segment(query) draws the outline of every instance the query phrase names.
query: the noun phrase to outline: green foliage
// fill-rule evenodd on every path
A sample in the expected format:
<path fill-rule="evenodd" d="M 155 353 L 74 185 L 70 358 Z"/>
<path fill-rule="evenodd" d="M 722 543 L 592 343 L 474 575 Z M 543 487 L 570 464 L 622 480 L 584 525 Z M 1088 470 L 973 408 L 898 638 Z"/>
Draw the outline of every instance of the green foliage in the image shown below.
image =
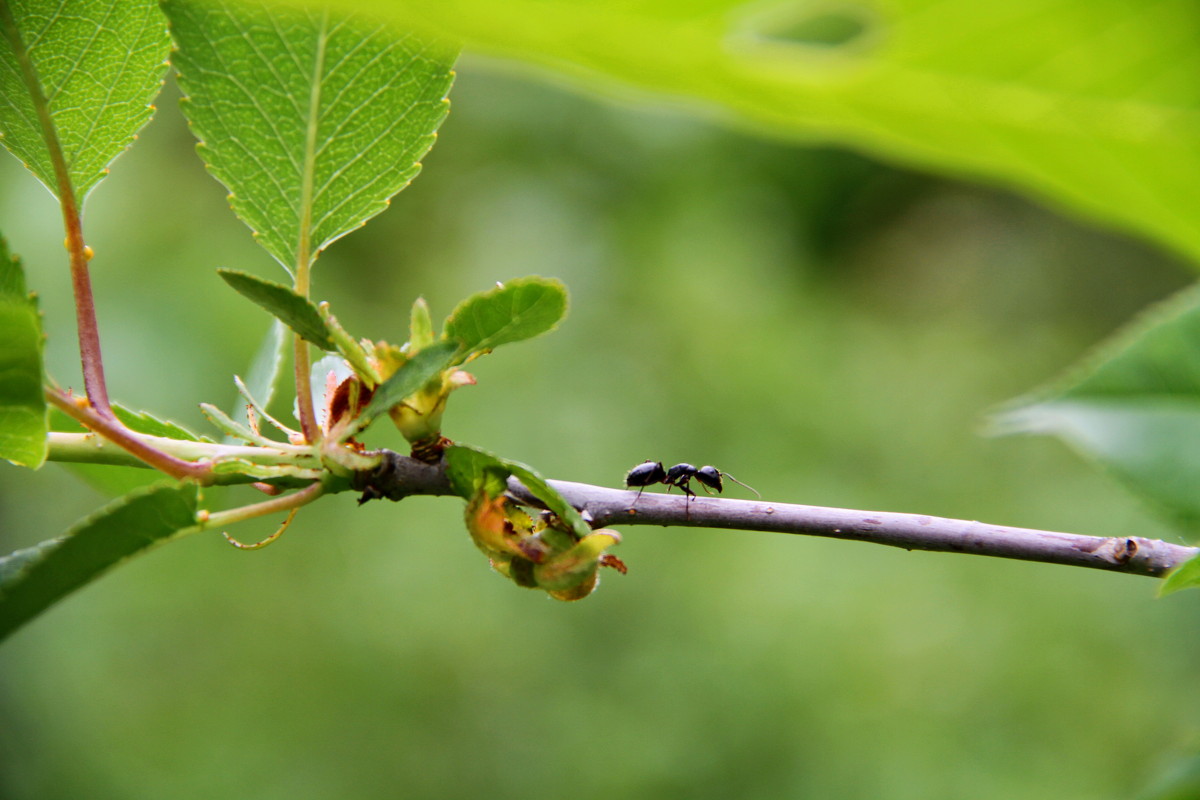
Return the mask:
<path fill-rule="evenodd" d="M 113 408 L 115 416 L 130 429 L 139 433 L 172 439 L 197 442 L 204 441 L 212 441 L 195 434 L 175 422 L 161 419 L 145 411 L 132 411 L 114 403 Z"/>
<path fill-rule="evenodd" d="M 531 338 L 552 330 L 565 315 L 567 307 L 567 291 L 560 281 L 532 276 L 510 281 L 491 290 L 476 294 L 463 301 L 447 319 L 444 325 L 444 336 L 461 341 L 463 349 L 463 360 L 473 354 L 491 350 L 498 346 Z"/>
<path fill-rule="evenodd" d="M 609 564 L 624 572 L 625 566 L 604 552 L 621 540 L 612 530 L 592 531 L 576 510 L 537 473 L 525 465 L 499 458 L 476 448 L 454 445 L 446 450 L 447 474 L 456 492 L 468 500 L 465 515 L 467 529 L 478 548 L 487 555 L 494 569 L 520 586 L 545 590 L 553 598 L 566 601 L 580 600 L 595 591 L 600 565 Z M 507 480 L 510 475 L 517 477 L 558 519 L 539 520 L 507 494 Z"/>
<path fill-rule="evenodd" d="M 27 292 L 21 263 L 8 252 L 7 242 L 0 236 L 0 458 L 36 469 L 46 459 L 47 410 L 42 387 L 43 377 L 42 354 L 44 341 L 41 328 L 41 320 L 36 299 Z"/>
<path fill-rule="evenodd" d="M 165 20 L 155 0 L 74 0 L 69 5 L 31 0 L 8 0 L 0 5 L 0 139 L 57 197 L 63 189 L 55 166 L 63 167 L 78 208 L 88 193 L 107 173 L 107 165 L 133 142 L 137 131 L 149 120 L 166 71 L 170 44 Z"/>
<path fill-rule="evenodd" d="M 420 797 L 527 796 L 531 785 L 587 795 L 885 796 L 898 786 L 926 796 L 1117 797 L 1180 731 L 1179 718 L 1162 710 L 1195 706 L 1186 603 L 1149 607 L 1142 582 L 1005 563 L 912 556 L 880 548 L 690 531 L 673 545 L 650 530 L 633 542 L 656 575 L 575 614 L 481 581 L 457 581 L 446 504 L 420 500 L 397 505 L 322 503 L 298 521 L 304 535 L 259 560 L 200 541 L 160 554 L 4 650 L 10 745 L 26 750 L 10 762 L 13 784 L 31 796 L 268 794 L 282 786 L 320 796 L 382 797 L 397 785 Z M 385 264 L 399 241 L 417 272 L 390 286 L 344 294 L 356 318 L 400 312 L 410 279 L 434 296 L 455 290 L 464 275 L 496 274 L 496 256 L 585 285 L 590 300 L 612 303 L 562 332 L 562 349 L 575 359 L 605 342 L 592 371 L 615 377 L 604 391 L 562 391 L 564 370 L 496 370 L 485 413 L 465 416 L 461 435 L 525 453 L 534 464 L 570 460 L 599 482 L 644 457 L 695 454 L 735 470 L 749 456 L 771 477 L 770 496 L 807 502 L 873 503 L 988 518 L 1068 519 L 1083 532 L 1156 532 L 1149 521 L 1050 451 L 970 439 L 971 409 L 1040 372 L 1106 315 L 1039 294 L 1034 338 L 1001 296 L 976 307 L 960 301 L 987 279 L 947 255 L 937 232 L 900 248 L 915 272 L 893 277 L 856 256 L 862 281 L 829 275 L 795 228 L 813 223 L 807 190 L 769 179 L 757 167 L 795 175 L 805 161 L 848 202 L 867 200 L 837 160 L 723 136 L 686 122 L 589 108 L 564 95 L 485 84 L 484 133 L 457 128 L 478 147 L 446 154 L 447 178 L 379 249 L 359 252 L 364 264 Z M 1003 272 L 1012 295 L 1047 291 L 1035 278 L 1087 253 L 1038 250 L 1038 235 L 1065 229 L 1032 213 L 997 246 L 981 241 L 980 272 Z M 670 5 L 609 3 L 586 36 L 542 41 L 543 49 L 597 46 L 597 57 L 654 60 L 638 79 L 656 83 L 690 52 L 675 39 L 622 41 L 630 55 L 606 49 L 605 28 L 673 10 Z M 4 499 L 6 522 L 55 512 L 36 502 L 60 487 L 47 469 L 31 498 L 12 480 Z M 604 259 L 561 259 L 562 247 L 512 246 L 502 234 L 528 222 L 550 243 L 577 242 Z M 504 24 L 521 35 L 586 6 L 547 3 L 523 20 L 519 1 Z M 528 212 L 469 196 L 482 162 L 499 197 L 520 180 Z M 106 313 L 172 320 L 130 293 Z M 193 337 L 206 348 L 233 325 L 221 304 L 203 312 L 216 335 Z M 856 220 L 854 242 L 865 251 L 897 243 Z M 167 264 L 153 235 L 124 261 Z M 1084 673 L 1127 688 L 1102 703 Z M 245 738 L 276 743 L 269 754 L 228 741 L 233 727 Z M 1053 36 L 1068 59 L 1082 24 Z M 146 163 L 174 186 L 173 155 Z M 963 4 L 933 3 L 925 13 L 932 24 Z M 452 21 L 485 29 L 505 11 Z M 197 399 L 165 385 L 168 402 L 190 406 Z M 1023 268 L 1007 272 L 999 251 L 1019 253 Z M 138 218 L 171 230 L 159 206 Z M 847 234 L 827 220 L 813 227 L 824 238 Z M 1095 158 L 1087 168 L 1121 170 L 1120 159 Z M 1014 59 L 1047 40 L 1036 35 L 1012 50 Z M 140 364 L 126 388 L 158 375 Z M 462 225 L 429 237 L 430 219 Z M 197 367 L 208 362 L 195 350 L 178 357 Z M 188 585 L 214 587 L 201 605 Z M 960 106 L 968 116 L 979 105 L 968 91 Z M 511 728 L 497 748 L 493 720 Z M 603 740 L 604 758 L 578 758 Z M 137 279 L 126 262 L 107 275 Z M 170 243 L 186 255 L 191 232 Z M 1053 758 L 1054 743 L 1080 757 Z M 330 720 L 347 735 L 330 742 Z M 1154 280 L 1128 275 L 1144 291 Z"/>
<path fill-rule="evenodd" d="M 488 472 L 515 476 L 550 510 L 567 523 L 580 539 L 592 531 L 578 511 L 565 500 L 560 493 L 548 484 L 543 477 L 527 465 L 498 457 L 481 449 L 464 445 L 454 445 L 446 450 L 447 475 L 456 493 L 465 499 L 470 499 L 486 485 Z"/>
<path fill-rule="evenodd" d="M 1197 800 L 1200 796 L 1200 755 L 1196 755 L 1194 745 L 1188 748 L 1189 753 L 1170 762 L 1144 791 L 1138 793 L 1132 800 Z"/>
<path fill-rule="evenodd" d="M 414 179 L 447 111 L 454 53 L 379 24 L 314 10 L 290 13 L 253 3 L 170 0 L 164 4 L 178 49 L 175 61 L 185 95 L 184 109 L 201 144 L 197 148 L 212 173 L 229 189 L 232 208 L 253 231 L 261 245 L 287 269 L 306 269 L 324 247 L 385 209 L 389 199 Z"/>
<path fill-rule="evenodd" d="M 455 355 L 460 350 L 457 341 L 441 341 L 423 349 L 404 362 L 395 372 L 376 389 L 372 398 L 360 415 L 355 430 L 361 430 L 377 417 L 416 393 L 432 380 L 449 368 Z"/>
<path fill-rule="evenodd" d="M 1159 591 L 1160 596 L 1170 594 L 1182 589 L 1200 587 L 1200 555 L 1193 558 L 1171 571 L 1162 584 Z"/>
<path fill-rule="evenodd" d="M 241 271 L 220 268 L 217 273 L 234 289 L 266 310 L 290 328 L 303 339 L 326 351 L 335 350 L 333 335 L 325 320 L 313 303 L 288 287 Z"/>
<path fill-rule="evenodd" d="M 108 505 L 96 513 L 80 521 L 63 536 L 0 558 L 0 638 L 6 637 L 30 619 L 123 560 L 164 541 L 177 532 L 194 525 L 197 496 L 196 486 L 161 485 L 139 490 Z"/>
<path fill-rule="evenodd" d="M 410 311 L 410 333 L 409 342 L 410 346 L 416 349 L 424 348 L 434 341 L 432 317 L 428 304 L 423 298 L 418 298 L 413 304 Z"/>
<path fill-rule="evenodd" d="M 474 447 L 456 445 L 446 449 L 445 456 L 447 477 L 455 493 L 464 499 L 469 499 L 490 483 L 489 472 L 506 477 L 511 471 L 505 466 L 505 462 L 492 454 Z M 503 480 L 493 492 L 503 491 Z"/>
<path fill-rule="evenodd" d="M 652 93 L 701 106 L 776 134 L 837 143 L 935 172 L 978 177 L 1023 190 L 1200 257 L 1200 228 L 1194 224 L 1194 209 L 1200 206 L 1200 94 L 1195 90 L 1200 69 L 1195 5 L 1183 0 L 1154 3 L 1020 0 L 983 4 L 969 0 L 897 0 L 885 4 L 839 5 L 712 0 L 701 4 L 673 0 L 614 5 L 606 0 L 551 4 L 535 0 L 411 0 L 335 0 L 338 7 L 371 12 L 461 40 L 467 48 L 543 66 L 608 94 Z"/>
<path fill-rule="evenodd" d="M 246 380 L 239 388 L 244 390 L 245 394 L 236 405 L 236 410 L 231 416 L 243 423 L 249 424 L 247 405 L 252 404 L 264 410 L 269 407 L 276 394 L 283 371 L 282 366 L 288 343 L 285 326 L 281 320 L 274 319 L 251 364 Z"/>
<path fill-rule="evenodd" d="M 1177 760 L 1169 765 L 1152 785 L 1144 791 L 1137 794 L 1134 800 L 1197 800 L 1200 796 L 1200 756 L 1193 754 Z"/>
<path fill-rule="evenodd" d="M 212 404 L 201 403 L 200 408 L 202 412 L 209 421 L 229 439 L 265 444 L 270 443 L 268 439 L 257 435 L 248 427 L 236 421 L 223 411 Z"/>
<path fill-rule="evenodd" d="M 1002 431 L 1056 434 L 1088 456 L 1194 536 L 1200 529 L 1200 306 L 1200 287 L 1193 287 L 1144 314 L 1062 380 L 1014 404 L 996 418 Z"/>

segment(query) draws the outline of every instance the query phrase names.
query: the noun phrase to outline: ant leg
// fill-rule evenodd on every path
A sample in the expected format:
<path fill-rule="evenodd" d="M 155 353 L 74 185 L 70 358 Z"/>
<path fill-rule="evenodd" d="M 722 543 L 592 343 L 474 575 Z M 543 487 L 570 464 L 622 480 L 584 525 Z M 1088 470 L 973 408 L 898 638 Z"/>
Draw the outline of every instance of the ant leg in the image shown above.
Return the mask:
<path fill-rule="evenodd" d="M 685 495 L 685 519 L 690 521 L 690 502 L 697 496 L 688 484 L 690 483 L 690 477 L 677 485 Z"/>

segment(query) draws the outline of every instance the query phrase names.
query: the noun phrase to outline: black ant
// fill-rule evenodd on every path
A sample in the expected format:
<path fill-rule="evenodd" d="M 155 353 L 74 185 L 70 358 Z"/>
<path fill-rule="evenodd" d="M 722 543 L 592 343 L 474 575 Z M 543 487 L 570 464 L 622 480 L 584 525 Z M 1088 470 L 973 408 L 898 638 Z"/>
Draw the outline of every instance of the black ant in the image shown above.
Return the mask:
<path fill-rule="evenodd" d="M 638 499 L 645 487 L 660 483 L 667 485 L 669 491 L 671 487 L 678 487 L 689 499 L 697 496 L 689 484 L 694 477 L 707 494 L 711 494 L 710 488 L 719 493 L 723 492 L 723 478 L 727 478 L 749 489 L 761 498 L 758 491 L 727 473 L 723 473 L 713 466 L 704 466 L 699 468 L 687 463 L 679 463 L 665 470 L 662 462 L 649 460 L 630 470 L 626 475 L 625 484 L 627 488 L 639 487 Z"/>

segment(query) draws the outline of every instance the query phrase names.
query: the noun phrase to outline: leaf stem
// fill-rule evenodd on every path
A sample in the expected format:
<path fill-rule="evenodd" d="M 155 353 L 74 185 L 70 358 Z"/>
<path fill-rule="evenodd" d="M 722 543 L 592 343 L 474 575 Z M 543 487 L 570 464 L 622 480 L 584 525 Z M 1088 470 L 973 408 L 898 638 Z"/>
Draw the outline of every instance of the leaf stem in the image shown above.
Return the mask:
<path fill-rule="evenodd" d="M 63 214 L 67 232 L 66 242 L 69 253 L 76 310 L 78 335 L 85 392 L 89 401 L 102 417 L 113 418 L 105 380 L 101 346 L 88 265 L 90 251 L 83 243 L 81 221 L 77 213 L 73 199 L 63 202 Z"/>
<path fill-rule="evenodd" d="M 297 509 L 315 500 L 326 492 L 326 486 L 320 481 L 316 481 L 299 491 L 292 494 L 226 511 L 209 514 L 201 522 L 199 527 L 202 530 L 225 526 L 273 513 Z"/>
<path fill-rule="evenodd" d="M 305 456 L 316 461 L 311 447 L 274 442 L 268 447 L 253 445 L 241 445 L 173 439 L 142 434 L 133 434 L 146 443 L 177 458 L 187 461 L 217 461 L 223 459 L 241 459 L 261 465 L 304 465 Z M 147 467 L 144 461 L 96 433 L 50 432 L 47 438 L 51 453 L 50 460 L 61 462 L 84 463 Z"/>
<path fill-rule="evenodd" d="M 298 334 L 295 339 L 294 373 L 297 397 L 297 404 L 299 420 L 302 432 L 306 441 L 312 443 L 318 442 L 321 437 L 321 431 L 317 423 L 312 399 L 311 378 L 311 364 L 309 346 Z"/>
<path fill-rule="evenodd" d="M 313 203 L 318 111 L 321 100 L 321 80 L 325 67 L 325 53 L 329 12 L 323 12 L 317 43 L 317 51 L 314 55 L 305 138 L 301 183 L 299 238 L 297 245 L 294 281 L 294 290 L 308 300 L 310 291 L 310 270 L 316 254 L 312 251 L 312 207 Z M 298 414 L 302 432 L 310 443 L 317 443 L 321 436 L 312 401 L 310 352 L 308 346 L 297 336 L 295 346 L 295 382 L 297 394 Z"/>
<path fill-rule="evenodd" d="M 94 431 L 147 464 L 177 479 L 190 479 L 202 484 L 210 483 L 212 475 L 211 465 L 207 463 L 194 463 L 173 456 L 157 448 L 129 430 L 111 415 L 101 415 L 98 408 L 77 402 L 76 398 L 56 389 L 46 388 L 46 400 L 89 429 Z"/>
<path fill-rule="evenodd" d="M 0 0 L 0 25 L 13 50 L 20 67 L 22 78 L 36 111 L 44 143 L 54 170 L 58 196 L 63 216 L 75 304 L 83 379 L 88 400 L 102 418 L 113 418 L 107 391 L 96 315 L 88 265 L 91 253 L 84 243 L 80 211 L 68 167 L 38 72 L 30 57 L 7 0 Z"/>

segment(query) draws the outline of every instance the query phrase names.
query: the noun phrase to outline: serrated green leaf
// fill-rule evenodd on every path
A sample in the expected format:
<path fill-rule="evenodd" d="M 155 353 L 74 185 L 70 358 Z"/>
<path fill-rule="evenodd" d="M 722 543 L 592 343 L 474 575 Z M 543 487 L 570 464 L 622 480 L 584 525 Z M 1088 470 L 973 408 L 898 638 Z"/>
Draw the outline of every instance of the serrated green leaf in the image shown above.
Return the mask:
<path fill-rule="evenodd" d="M 377 417 L 385 413 L 393 406 L 414 394 L 440 373 L 449 368 L 460 346 L 454 340 L 436 343 L 418 352 L 375 390 L 371 400 L 360 416 L 355 430 L 361 430 Z"/>
<path fill-rule="evenodd" d="M 202 437 L 188 430 L 175 422 L 159 418 L 145 411 L 134 411 L 114 403 L 112 407 L 115 416 L 131 430 L 142 434 L 186 441 L 213 441 L 206 437 Z"/>
<path fill-rule="evenodd" d="M 138 433 L 183 441 L 202 442 L 213 442 L 211 438 L 199 435 L 170 420 L 165 420 L 144 411 L 135 411 L 114 402 L 112 408 L 116 417 L 128 428 Z M 51 408 L 49 412 L 49 430 L 60 432 L 88 432 L 87 428 L 57 408 Z M 160 481 L 162 477 L 160 472 L 157 477 Z"/>
<path fill-rule="evenodd" d="M 213 175 L 230 190 L 233 209 L 252 230 L 264 248 L 288 269 L 308 266 L 327 245 L 385 209 L 390 199 L 419 173 L 419 159 L 428 151 L 447 112 L 453 52 L 380 24 L 319 11 L 288 11 L 252 2 L 169 0 L 164 4 L 178 48 L 176 61 L 185 98 L 184 109 L 200 142 L 198 149 Z"/>
<path fill-rule="evenodd" d="M 455 493 L 468 500 L 481 488 L 485 470 L 496 470 L 516 476 L 547 508 L 569 524 L 578 539 L 582 539 L 593 532 L 576 509 L 572 506 L 532 468 L 522 463 L 501 458 L 478 448 L 464 445 L 453 445 L 445 450 L 448 478 Z"/>
<path fill-rule="evenodd" d="M 999 432 L 1055 434 L 1097 462 L 1114 476 L 1189 533 L 1200 533 L 1200 286 L 1190 288 L 1140 317 L 1061 381 L 1011 404 L 996 416 Z"/>
<path fill-rule="evenodd" d="M 259 305 L 284 323 L 305 340 L 327 351 L 333 350 L 335 346 L 332 335 L 316 306 L 312 302 L 298 294 L 289 287 L 236 270 L 220 269 L 218 273 L 230 286 L 247 298 Z"/>
<path fill-rule="evenodd" d="M 447 319 L 444 326 L 444 336 L 462 341 L 465 355 L 533 337 L 552 330 L 565 315 L 567 306 L 567 292 L 561 281 L 533 276 L 514 280 L 490 290 L 473 295 L 462 302 Z"/>
<path fill-rule="evenodd" d="M 170 43 L 165 20 L 155 0 L 73 0 L 69 3 L 40 0 L 5 0 L 0 5 L 0 139 L 57 197 L 62 189 L 55 165 L 57 158 L 65 168 L 78 209 L 89 191 L 106 175 L 109 163 L 134 142 L 135 134 L 150 118 L 167 69 Z"/>
<path fill-rule="evenodd" d="M 648 0 L 633 3 L 590 0 L 556 3 L 539 0 L 332 0 L 333 4 L 428 29 L 463 42 L 466 49 L 520 61 L 550 71 L 556 85 L 566 79 L 611 97 L 665 97 L 672 107 L 806 142 L 829 141 L 893 161 L 958 177 L 969 176 L 1020 189 L 1052 203 L 1154 239 L 1195 257 L 1200 255 L 1200 227 L 1194 222 L 1200 191 L 1200 48 L 1196 48 L 1197 6 L 1188 0 L 1141 3 L 1106 0 L 1010 0 L 998 4 L 959 0 L 840 3 Z M 813 29 L 832 17 L 843 33 L 832 37 Z"/>
<path fill-rule="evenodd" d="M 200 403 L 200 409 L 205 416 L 213 425 L 230 439 L 243 442 L 263 444 L 269 444 L 269 440 L 264 437 L 255 434 L 250 428 L 235 421 L 216 406 L 206 403 Z"/>
<path fill-rule="evenodd" d="M 119 499 L 78 523 L 63 536 L 0 558 L 0 639 L 4 638 L 38 614 L 120 562 L 167 539 L 179 531 L 194 525 L 197 500 L 197 487 L 160 484 Z"/>
<path fill-rule="evenodd" d="M 47 408 L 44 396 L 42 355 L 44 342 L 37 302 L 26 290 L 24 275 L 19 261 L 10 255 L 5 240 L 0 236 L 0 457 L 16 464 L 37 469 L 45 461 L 47 450 Z"/>

